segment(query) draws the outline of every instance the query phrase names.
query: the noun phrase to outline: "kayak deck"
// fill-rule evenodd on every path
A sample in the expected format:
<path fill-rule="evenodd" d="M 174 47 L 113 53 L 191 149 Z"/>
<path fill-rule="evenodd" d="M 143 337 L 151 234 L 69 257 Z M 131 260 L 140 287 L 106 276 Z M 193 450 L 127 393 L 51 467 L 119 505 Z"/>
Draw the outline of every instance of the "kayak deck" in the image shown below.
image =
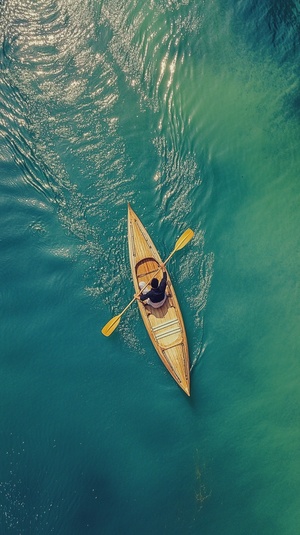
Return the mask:
<path fill-rule="evenodd" d="M 138 300 L 138 304 L 141 315 L 148 333 L 156 350 L 162 361 L 174 379 L 187 395 L 190 395 L 190 379 L 188 347 L 185 329 L 180 309 L 170 277 L 167 272 L 166 302 L 159 308 L 154 308 Z M 128 237 L 130 261 L 133 280 L 136 294 L 140 292 L 139 282 L 149 283 L 146 290 L 150 289 L 150 282 L 153 277 L 162 279 L 162 271 L 159 265 L 162 261 L 154 244 L 146 230 L 132 208 L 128 204 Z"/>

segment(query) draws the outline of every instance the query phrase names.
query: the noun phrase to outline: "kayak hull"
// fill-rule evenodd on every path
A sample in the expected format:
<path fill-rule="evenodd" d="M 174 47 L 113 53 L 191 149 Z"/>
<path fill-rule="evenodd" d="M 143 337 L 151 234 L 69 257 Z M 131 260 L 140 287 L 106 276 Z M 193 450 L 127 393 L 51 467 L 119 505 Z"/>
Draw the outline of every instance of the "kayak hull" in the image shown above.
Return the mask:
<path fill-rule="evenodd" d="M 190 375 L 188 345 L 184 324 L 178 301 L 170 277 L 167 271 L 167 286 L 166 290 L 167 298 L 164 304 L 159 308 L 154 308 L 137 300 L 141 315 L 150 338 L 161 360 L 176 382 L 189 397 L 190 393 Z M 135 292 L 140 293 L 139 282 L 150 283 L 151 279 L 155 277 L 161 280 L 163 274 L 159 264 L 163 262 L 153 242 L 145 228 L 128 203 L 128 239 L 130 263 Z M 146 289 L 150 289 L 149 283 Z"/>

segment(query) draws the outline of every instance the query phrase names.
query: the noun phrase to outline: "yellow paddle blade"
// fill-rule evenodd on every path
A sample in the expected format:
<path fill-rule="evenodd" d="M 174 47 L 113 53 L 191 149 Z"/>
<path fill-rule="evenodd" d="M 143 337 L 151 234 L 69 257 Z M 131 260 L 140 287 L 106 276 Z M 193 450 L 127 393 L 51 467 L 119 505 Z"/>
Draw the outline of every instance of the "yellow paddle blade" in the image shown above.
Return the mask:
<path fill-rule="evenodd" d="M 177 241 L 175 245 L 174 251 L 177 251 L 181 249 L 192 239 L 194 235 L 194 231 L 191 229 L 187 229 L 181 236 Z"/>
<path fill-rule="evenodd" d="M 108 336 L 107 337 L 111 335 L 117 327 L 119 325 L 121 317 L 121 314 L 119 314 L 111 319 L 102 329 L 101 331 L 104 336 Z"/>

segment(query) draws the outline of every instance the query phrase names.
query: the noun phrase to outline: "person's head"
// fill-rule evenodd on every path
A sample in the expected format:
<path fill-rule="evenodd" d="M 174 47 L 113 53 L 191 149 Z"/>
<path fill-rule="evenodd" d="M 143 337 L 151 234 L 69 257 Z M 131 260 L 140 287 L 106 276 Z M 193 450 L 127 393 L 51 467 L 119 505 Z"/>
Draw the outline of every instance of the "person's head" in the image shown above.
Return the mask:
<path fill-rule="evenodd" d="M 155 289 L 158 287 L 158 280 L 157 278 L 153 278 L 151 282 L 151 286 L 154 290 Z"/>

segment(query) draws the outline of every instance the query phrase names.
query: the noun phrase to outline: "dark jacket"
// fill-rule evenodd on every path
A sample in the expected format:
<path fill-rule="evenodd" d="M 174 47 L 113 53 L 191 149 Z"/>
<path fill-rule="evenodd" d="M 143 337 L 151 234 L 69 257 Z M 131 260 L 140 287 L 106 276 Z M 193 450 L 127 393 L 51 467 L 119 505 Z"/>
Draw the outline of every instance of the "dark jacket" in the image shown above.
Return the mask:
<path fill-rule="evenodd" d="M 145 294 L 141 294 L 140 297 L 141 301 L 143 301 L 147 299 L 149 299 L 154 303 L 158 303 L 164 299 L 166 286 L 167 279 L 167 275 L 166 270 L 163 274 L 163 277 L 159 285 L 156 289 L 152 288 L 151 289 L 150 291 Z"/>

